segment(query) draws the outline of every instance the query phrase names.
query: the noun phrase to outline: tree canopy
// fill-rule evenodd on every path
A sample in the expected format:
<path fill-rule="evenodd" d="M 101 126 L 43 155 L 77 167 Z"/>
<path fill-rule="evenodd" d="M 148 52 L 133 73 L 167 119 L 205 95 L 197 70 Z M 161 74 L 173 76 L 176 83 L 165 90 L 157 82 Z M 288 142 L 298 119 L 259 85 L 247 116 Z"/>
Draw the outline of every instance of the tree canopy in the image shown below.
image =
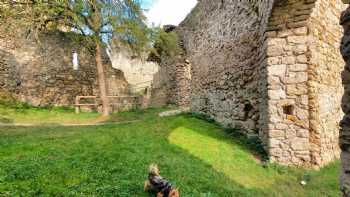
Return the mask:
<path fill-rule="evenodd" d="M 125 45 L 131 48 L 134 52 L 141 53 L 149 44 L 149 30 L 145 23 L 145 17 L 141 8 L 141 4 L 139 0 L 5 0 L 0 7 L 0 14 L 2 18 L 9 19 L 19 18 L 17 22 L 25 25 L 31 29 L 33 34 L 44 30 L 61 28 L 65 28 L 80 34 L 86 36 L 86 39 L 91 39 L 95 42 L 97 41 L 106 44 L 112 40 L 120 45 Z"/>

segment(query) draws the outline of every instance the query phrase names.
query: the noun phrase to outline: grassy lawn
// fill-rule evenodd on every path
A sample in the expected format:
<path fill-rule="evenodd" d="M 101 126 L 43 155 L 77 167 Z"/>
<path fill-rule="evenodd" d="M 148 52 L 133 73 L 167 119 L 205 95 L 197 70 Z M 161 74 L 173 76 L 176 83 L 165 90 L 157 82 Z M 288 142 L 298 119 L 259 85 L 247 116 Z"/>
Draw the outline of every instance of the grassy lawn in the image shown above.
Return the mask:
<path fill-rule="evenodd" d="M 339 161 L 319 171 L 306 171 L 301 169 L 289 168 L 273 165 L 263 166 L 255 157 L 252 150 L 243 142 L 229 135 L 216 125 L 204 121 L 187 115 L 181 115 L 173 117 L 160 118 L 156 115 L 160 110 L 154 109 L 146 111 L 127 112 L 114 115 L 111 120 L 131 120 L 138 119 L 143 121 L 128 124 L 81 127 L 40 126 L 28 128 L 14 127 L 0 127 L 0 196 L 146 196 L 151 196 L 142 191 L 143 183 L 147 176 L 147 168 L 149 164 L 156 163 L 160 166 L 162 175 L 168 178 L 179 188 L 183 196 L 203 197 L 218 196 L 222 197 L 239 196 L 340 196 L 338 186 Z M 83 122 L 98 119 L 98 114 L 82 114 L 78 116 L 66 111 L 35 111 L 27 111 L 21 116 L 20 112 L 6 113 L 14 122 L 38 120 L 38 123 L 65 121 L 78 121 Z M 304 177 L 309 181 L 306 187 L 301 186 L 300 182 Z M 50 116 L 51 112 L 56 115 Z"/>
<path fill-rule="evenodd" d="M 75 114 L 73 109 L 56 108 L 52 109 L 44 109 L 29 107 L 22 108 L 18 107 L 14 108 L 15 107 L 10 107 L 0 104 L 0 123 L 11 123 L 17 124 L 15 123 L 28 124 L 70 124 L 91 123 L 103 121 L 97 113 L 82 113 L 78 116 Z"/>

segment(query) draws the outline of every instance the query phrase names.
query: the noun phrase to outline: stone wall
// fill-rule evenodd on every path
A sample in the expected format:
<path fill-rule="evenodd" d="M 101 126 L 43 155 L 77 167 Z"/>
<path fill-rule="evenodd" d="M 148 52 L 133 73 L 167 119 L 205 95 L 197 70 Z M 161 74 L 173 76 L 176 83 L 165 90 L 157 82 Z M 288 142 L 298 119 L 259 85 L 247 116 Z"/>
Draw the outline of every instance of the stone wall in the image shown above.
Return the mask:
<path fill-rule="evenodd" d="M 287 165 L 307 166 L 320 167 L 339 157 L 339 149 L 338 142 L 339 128 L 338 123 L 342 114 L 340 107 L 340 97 L 343 92 L 340 77 L 340 73 L 343 63 L 338 50 L 341 33 L 341 28 L 338 24 L 337 19 L 344 6 L 340 0 L 286 0 L 264 1 L 216 1 L 202 0 L 176 30 L 183 41 L 187 57 L 192 66 L 191 93 L 191 107 L 193 111 L 208 114 L 224 126 L 241 128 L 249 136 L 259 136 L 265 147 L 272 161 Z M 173 63 L 173 69 L 178 68 Z"/>
<path fill-rule="evenodd" d="M 279 163 L 300 165 L 311 162 L 310 154 L 309 133 L 309 119 L 308 86 L 307 88 L 308 76 L 307 72 L 308 66 L 308 48 L 307 44 L 308 40 L 308 33 L 307 22 L 314 6 L 314 2 L 301 0 L 289 0 L 285 1 L 276 1 L 269 21 L 267 35 L 267 60 L 268 64 L 267 68 L 268 88 L 268 127 L 267 131 L 269 138 L 268 150 L 271 160 Z"/>
<path fill-rule="evenodd" d="M 341 122 L 340 144 L 342 151 L 341 160 L 342 158 L 341 182 L 341 186 L 344 196 L 345 197 L 350 196 L 350 46 L 350 6 L 343 14 L 341 18 L 341 23 L 345 29 L 343 40 L 342 38 L 341 52 L 346 62 L 342 76 L 342 80 L 344 85 L 345 91 L 342 102 L 342 108 L 345 114 L 344 118 Z"/>
<path fill-rule="evenodd" d="M 344 62 L 339 51 L 342 29 L 339 23 L 340 13 L 347 7 L 339 0 L 318 0 L 315 4 L 315 8 L 312 13 L 308 24 L 311 38 L 309 46 L 310 56 L 308 74 L 309 78 L 308 87 L 309 85 L 310 124 L 312 163 L 318 166 L 326 164 L 338 158 L 340 154 L 339 141 L 339 123 L 342 118 L 343 114 L 341 110 L 341 98 L 344 92 L 341 79 L 341 72 L 344 66 Z"/>
<path fill-rule="evenodd" d="M 174 57 L 165 55 L 160 58 L 160 67 L 159 71 L 155 74 L 152 86 L 151 101 L 151 106 L 162 106 L 170 104 L 173 104 L 183 108 L 188 108 L 190 105 L 191 95 L 192 89 L 191 85 L 192 71 L 192 67 L 190 61 L 186 57 L 186 50 L 183 45 L 183 40 L 179 39 L 179 45 L 182 49 L 178 55 L 172 56 Z M 170 33 L 177 30 L 175 26 L 171 25 L 167 25 L 163 27 L 163 28 L 166 33 Z"/>
<path fill-rule="evenodd" d="M 151 106 L 162 106 L 172 104 L 176 105 L 180 107 L 187 107 L 190 105 L 191 85 L 191 65 L 189 61 L 185 59 L 184 55 L 180 55 L 175 57 L 169 58 L 171 57 L 166 58 L 160 65 L 159 71 L 154 75 L 152 87 L 151 100 Z"/>
<path fill-rule="evenodd" d="M 344 5 L 339 0 L 325 1 L 321 0 L 315 1 L 303 1 L 290 0 L 286 1 L 276 1 L 270 19 L 267 33 L 268 37 L 267 41 L 268 49 L 267 54 L 268 70 L 269 117 L 269 153 L 272 160 L 285 164 L 302 165 L 322 166 L 339 157 L 339 149 L 338 142 L 339 128 L 338 123 L 342 115 L 340 108 L 340 99 L 343 91 L 340 79 L 341 69 L 343 62 L 338 51 L 341 29 L 336 21 Z"/>
<path fill-rule="evenodd" d="M 338 122 L 341 116 L 340 107 L 341 84 L 337 77 L 339 78 L 342 61 L 337 50 L 341 30 L 335 21 L 343 5 L 340 1 L 290 1 L 276 1 L 270 20 L 267 34 L 268 56 L 268 69 L 269 117 L 269 127 L 267 131 L 269 135 L 269 152 L 271 159 L 281 163 L 299 165 L 307 165 L 320 166 L 325 165 L 339 156 L 338 139 Z M 330 39 L 320 36 L 318 32 L 324 32 Z M 329 97 L 330 92 L 335 97 Z"/>
<path fill-rule="evenodd" d="M 183 41 L 188 58 L 192 66 L 192 82 L 191 107 L 193 111 L 207 114 L 225 126 L 230 127 L 243 127 L 247 131 L 249 135 L 258 135 L 260 110 L 259 107 L 262 103 L 266 90 L 263 85 L 262 72 L 264 65 L 264 57 L 265 51 L 263 46 L 264 36 L 267 21 L 272 4 L 271 1 L 239 1 L 233 0 L 221 1 L 201 0 L 191 13 L 180 25 L 176 31 L 179 32 L 180 37 Z"/>
<path fill-rule="evenodd" d="M 110 53 L 111 61 L 113 67 L 122 71 L 123 71 L 125 77 L 128 82 L 132 87 L 133 90 L 138 91 L 148 87 L 150 88 L 152 84 L 154 76 L 159 70 L 159 66 L 156 62 L 146 61 L 141 60 L 141 58 L 132 57 L 132 55 L 125 50 L 112 49 Z"/>
<path fill-rule="evenodd" d="M 15 32 L 11 31 L 11 36 L 7 30 L 0 28 L 0 88 L 13 94 L 20 101 L 29 103 L 36 106 L 44 106 L 48 105 L 65 106 L 74 104 L 76 95 L 97 95 L 98 93 L 95 59 L 86 49 L 77 44 L 73 44 L 66 33 L 55 32 L 55 33 L 44 34 L 40 36 L 40 44 L 32 39 L 24 39 L 21 35 L 22 31 Z M 104 62 L 108 70 L 108 86 L 110 95 L 118 95 L 128 93 L 128 85 L 121 71 L 116 69 L 112 69 L 108 57 L 104 54 Z M 78 50 L 80 69 L 74 72 L 72 62 L 72 50 Z"/>

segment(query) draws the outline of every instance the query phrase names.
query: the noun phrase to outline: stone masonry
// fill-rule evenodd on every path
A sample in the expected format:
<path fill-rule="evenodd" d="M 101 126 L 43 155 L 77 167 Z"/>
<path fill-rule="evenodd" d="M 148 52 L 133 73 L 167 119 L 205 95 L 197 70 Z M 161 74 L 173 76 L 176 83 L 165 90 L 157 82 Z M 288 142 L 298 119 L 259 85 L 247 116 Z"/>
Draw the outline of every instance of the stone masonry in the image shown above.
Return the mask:
<path fill-rule="evenodd" d="M 16 32 L 11 32 L 14 34 L 10 36 L 8 31 L 0 28 L 0 90 L 10 93 L 17 99 L 35 106 L 45 106 L 49 105 L 62 106 L 72 106 L 75 102 L 75 97 L 79 95 L 83 96 L 98 95 L 98 91 L 96 71 L 95 60 L 94 56 L 86 49 L 72 42 L 66 35 L 68 33 L 57 32 L 40 35 L 40 44 L 32 39 L 26 39 L 21 36 L 22 31 Z M 128 85 L 121 70 L 112 69 L 108 56 L 105 54 L 103 59 L 108 71 L 108 87 L 110 95 L 114 95 L 127 94 L 129 90 Z M 73 70 L 72 59 L 72 50 L 77 50 L 79 61 L 79 70 Z"/>
<path fill-rule="evenodd" d="M 154 76 L 152 87 L 151 100 L 151 106 L 162 106 L 170 104 L 174 104 L 182 108 L 188 108 L 190 104 L 192 71 L 192 66 L 190 62 L 185 56 L 186 50 L 183 45 L 183 41 L 179 39 L 179 45 L 183 50 L 180 54 L 174 57 L 163 57 L 160 64 L 160 68 L 158 72 Z M 163 27 L 166 32 L 169 33 L 176 30 L 176 26 L 168 25 Z"/>
<path fill-rule="evenodd" d="M 293 163 L 297 165 L 310 164 L 314 166 L 321 166 L 330 162 L 339 157 L 338 139 L 339 135 L 339 121 L 342 115 L 340 107 L 341 96 L 343 91 L 340 78 L 343 62 L 338 51 L 341 34 L 341 29 L 337 22 L 344 5 L 337 0 L 302 1 L 291 0 L 287 1 L 276 1 L 270 17 L 267 29 L 267 58 L 268 98 L 268 109 L 269 119 L 268 126 L 269 146 L 268 150 L 272 160 L 285 164 Z"/>
<path fill-rule="evenodd" d="M 138 92 L 151 87 L 155 73 L 157 73 L 159 69 L 159 66 L 157 62 L 149 61 L 142 60 L 142 58 L 136 58 L 131 55 L 132 53 L 127 50 L 123 50 L 119 48 L 115 47 L 110 50 L 110 56 L 113 67 L 122 71 L 123 71 L 125 77 L 131 87 L 133 91 Z"/>
<path fill-rule="evenodd" d="M 264 82 L 260 80 L 264 63 L 263 55 L 265 51 L 263 50 L 264 34 L 268 17 L 272 4 L 267 1 L 217 1 L 201 0 L 191 13 L 180 25 L 177 30 L 186 50 L 188 58 L 192 65 L 191 96 L 191 107 L 193 111 L 204 113 L 211 116 L 227 127 L 238 127 L 243 128 L 250 136 L 258 135 L 259 121 L 260 117 L 259 110 L 259 106 L 263 97 L 266 97 L 266 87 L 262 88 Z"/>
<path fill-rule="evenodd" d="M 342 30 L 338 23 L 341 11 L 345 9 L 344 4 L 339 0 L 229 0 L 221 1 L 201 0 L 189 15 L 179 26 L 176 30 L 183 41 L 187 59 L 191 62 L 191 79 L 187 94 L 191 95 L 190 105 L 193 111 L 209 115 L 226 127 L 242 128 L 246 135 L 260 137 L 272 161 L 287 165 L 318 167 L 324 166 L 340 156 L 339 141 L 339 122 L 342 116 L 341 105 L 341 97 L 343 90 L 340 78 L 344 63 L 339 52 L 340 41 Z M 177 66 L 173 63 L 172 67 L 176 70 Z"/>
<path fill-rule="evenodd" d="M 191 63 L 182 56 L 171 58 L 165 62 L 161 63 L 159 71 L 154 75 L 153 80 L 151 98 L 151 106 L 162 106 L 172 104 L 176 105 L 183 108 L 187 108 L 190 104 L 191 80 Z"/>
<path fill-rule="evenodd" d="M 340 22 L 344 28 L 344 36 L 342 40 L 341 51 L 342 54 L 346 63 L 344 70 L 342 74 L 342 78 L 345 89 L 345 91 L 342 102 L 342 107 L 345 114 L 344 118 L 341 122 L 340 145 L 342 150 L 341 159 L 342 157 L 341 185 L 344 197 L 350 197 L 350 46 L 350 8 L 349 6 L 345 12 L 342 15 Z M 350 3 L 348 0 L 346 3 Z"/>

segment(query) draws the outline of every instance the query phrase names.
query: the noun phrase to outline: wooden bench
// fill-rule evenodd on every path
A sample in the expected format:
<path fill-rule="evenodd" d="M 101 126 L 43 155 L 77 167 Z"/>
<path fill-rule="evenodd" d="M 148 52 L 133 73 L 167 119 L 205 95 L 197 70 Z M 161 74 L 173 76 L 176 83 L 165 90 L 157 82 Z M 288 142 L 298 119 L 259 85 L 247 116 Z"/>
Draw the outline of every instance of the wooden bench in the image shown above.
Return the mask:
<path fill-rule="evenodd" d="M 97 107 L 98 105 L 97 100 L 97 96 L 77 96 L 75 100 L 75 113 L 79 114 L 80 112 L 80 108 L 83 106 L 93 106 Z M 80 103 L 81 99 L 93 99 L 94 101 L 94 103 Z"/>
<path fill-rule="evenodd" d="M 91 106 L 92 107 L 96 107 L 100 105 L 98 102 L 99 97 L 95 96 L 77 96 L 75 100 L 75 111 L 78 115 L 80 113 L 82 105 L 83 106 L 87 106 L 87 107 Z M 128 98 L 134 99 L 134 104 L 138 104 L 137 103 L 139 97 L 137 96 L 108 96 L 108 97 L 110 101 L 113 99 L 130 99 Z M 92 99 L 95 101 L 92 103 L 81 103 L 79 102 L 83 99 Z M 121 104 L 125 104 L 122 102 L 110 102 L 110 106 L 120 105 Z"/>

